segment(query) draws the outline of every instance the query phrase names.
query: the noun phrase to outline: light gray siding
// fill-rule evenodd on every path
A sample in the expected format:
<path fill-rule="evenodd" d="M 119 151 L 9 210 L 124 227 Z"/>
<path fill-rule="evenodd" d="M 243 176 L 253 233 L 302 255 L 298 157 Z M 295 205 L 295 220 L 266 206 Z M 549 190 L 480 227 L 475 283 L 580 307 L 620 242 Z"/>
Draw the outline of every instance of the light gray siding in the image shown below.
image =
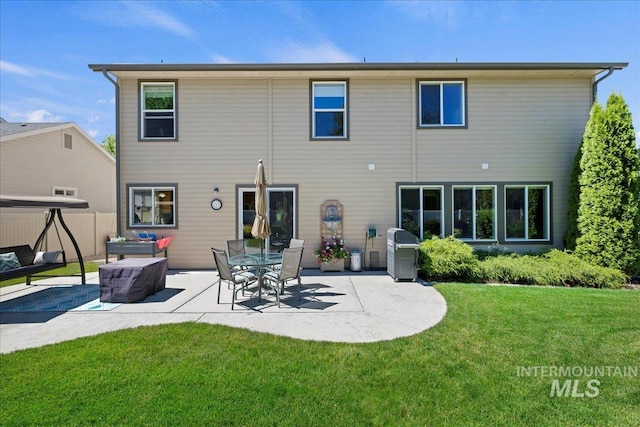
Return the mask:
<path fill-rule="evenodd" d="M 0 171 L 0 192 L 4 194 L 46 196 L 51 196 L 53 186 L 77 189 L 76 197 L 89 201 L 89 212 L 115 212 L 115 184 L 116 178 L 115 161 L 74 126 L 69 126 L 61 129 L 46 130 L 32 134 L 16 135 L 2 140 L 0 147 L 1 166 Z M 65 134 L 71 135 L 72 149 L 64 147 Z M 16 213 L 16 209 L 10 211 Z"/>
<path fill-rule="evenodd" d="M 167 79 L 177 80 L 178 120 L 178 140 L 170 142 L 138 142 L 138 79 L 120 79 L 121 164 L 122 218 L 126 222 L 126 184 L 177 183 L 179 227 L 156 232 L 176 237 L 169 248 L 169 267 L 174 268 L 213 268 L 212 247 L 225 248 L 225 241 L 236 237 L 236 185 L 252 185 L 258 159 L 264 159 L 268 182 L 272 185 L 298 185 L 297 237 L 306 240 L 304 262 L 305 267 L 317 267 L 313 253 L 320 240 L 320 206 L 326 200 L 339 200 L 344 206 L 344 238 L 349 246 L 363 249 L 365 244 L 365 226 L 376 225 L 381 237 L 367 243 L 369 249 L 379 251 L 383 266 L 386 258 L 385 230 L 396 225 L 396 182 L 458 182 L 483 184 L 489 182 L 552 182 L 552 205 L 553 245 L 560 246 L 566 223 L 566 192 L 571 164 L 580 142 L 591 104 L 591 76 L 572 78 L 536 75 L 531 78 L 467 76 L 462 72 L 454 78 L 467 78 L 467 129 L 416 129 L 416 80 L 419 74 L 395 76 L 349 75 L 349 141 L 310 141 L 309 83 L 313 76 L 212 78 L 174 78 L 167 72 Z M 209 208 L 215 186 L 224 205 L 219 212 Z M 481 163 L 489 163 L 489 169 L 482 169 Z M 375 170 L 369 170 L 368 164 L 375 164 Z"/>

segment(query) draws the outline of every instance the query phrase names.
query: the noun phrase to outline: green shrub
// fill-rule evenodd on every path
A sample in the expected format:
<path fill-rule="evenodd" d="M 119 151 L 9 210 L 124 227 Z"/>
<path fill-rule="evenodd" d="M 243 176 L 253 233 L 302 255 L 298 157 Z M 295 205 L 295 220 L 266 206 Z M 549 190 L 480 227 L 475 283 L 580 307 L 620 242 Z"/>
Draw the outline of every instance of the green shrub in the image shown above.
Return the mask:
<path fill-rule="evenodd" d="M 480 266 L 471 246 L 451 236 L 442 239 L 437 237 L 426 240 L 421 243 L 419 260 L 421 269 L 421 276 L 432 280 L 445 281 L 451 280 L 462 281 L 477 281 L 482 279 Z"/>
<path fill-rule="evenodd" d="M 600 288 L 621 288 L 626 284 L 628 279 L 626 275 L 617 269 L 602 267 L 590 264 L 572 254 L 555 249 L 540 255 L 520 255 L 514 254 L 488 258 L 480 263 L 485 280 L 493 282 L 548 286 L 578 286 Z"/>
<path fill-rule="evenodd" d="M 504 248 L 499 245 L 493 245 L 488 249 L 475 252 L 471 246 L 452 236 L 443 239 L 434 237 L 421 243 L 419 254 L 420 276 L 425 279 L 438 281 L 485 282 L 546 286 L 575 286 L 599 288 L 623 288 L 630 278 L 618 269 L 599 266 L 588 262 L 569 252 L 552 249 L 530 254 L 504 253 Z"/>

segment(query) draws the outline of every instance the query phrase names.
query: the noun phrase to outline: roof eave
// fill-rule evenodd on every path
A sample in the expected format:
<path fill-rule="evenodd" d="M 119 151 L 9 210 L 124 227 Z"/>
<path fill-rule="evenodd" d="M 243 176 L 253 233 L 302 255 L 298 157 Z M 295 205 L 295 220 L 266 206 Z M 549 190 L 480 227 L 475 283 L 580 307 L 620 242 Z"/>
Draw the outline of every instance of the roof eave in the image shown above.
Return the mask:
<path fill-rule="evenodd" d="M 616 70 L 621 70 L 629 65 L 625 62 L 552 63 L 545 62 L 507 63 L 490 62 L 476 63 L 423 63 L 419 62 L 411 63 L 364 63 L 244 63 L 220 64 L 89 64 L 89 68 L 95 72 L 110 71 L 116 72 L 121 71 L 329 71 L 333 70 L 348 71 L 364 70 L 379 71 L 406 70 L 539 70 L 605 70 L 612 67 Z"/>

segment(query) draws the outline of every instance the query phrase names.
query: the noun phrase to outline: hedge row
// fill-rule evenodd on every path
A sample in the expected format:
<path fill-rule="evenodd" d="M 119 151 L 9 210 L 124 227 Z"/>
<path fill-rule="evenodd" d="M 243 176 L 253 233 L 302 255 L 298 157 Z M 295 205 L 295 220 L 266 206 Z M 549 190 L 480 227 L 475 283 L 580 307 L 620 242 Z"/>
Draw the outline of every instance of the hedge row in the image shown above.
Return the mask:
<path fill-rule="evenodd" d="M 530 255 L 509 254 L 493 256 L 480 260 L 470 245 L 452 237 L 442 239 L 435 237 L 431 239 L 423 241 L 420 248 L 420 276 L 426 279 L 438 281 L 485 282 L 553 286 L 576 286 L 600 288 L 622 288 L 630 279 L 620 270 L 592 265 L 572 254 L 554 249 L 545 253 Z"/>

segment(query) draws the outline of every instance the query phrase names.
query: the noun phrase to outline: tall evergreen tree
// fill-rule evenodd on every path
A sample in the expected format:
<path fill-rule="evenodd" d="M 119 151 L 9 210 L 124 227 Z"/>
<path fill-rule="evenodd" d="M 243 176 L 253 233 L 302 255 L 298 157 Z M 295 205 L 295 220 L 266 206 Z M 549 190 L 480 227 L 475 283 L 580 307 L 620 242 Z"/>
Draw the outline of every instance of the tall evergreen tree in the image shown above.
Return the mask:
<path fill-rule="evenodd" d="M 640 160 L 635 148 L 635 137 L 630 111 L 621 95 L 611 94 L 604 111 L 597 103 L 592 107 L 591 116 L 585 130 L 581 163 L 579 216 L 578 217 L 578 228 L 580 235 L 577 240 L 576 253 L 584 259 L 599 265 L 616 268 L 631 274 L 637 271 L 640 265 Z"/>
<path fill-rule="evenodd" d="M 580 164 L 582 156 L 582 151 L 583 143 L 581 143 L 574 158 L 570 178 L 568 194 L 567 228 L 564 237 L 564 248 L 573 251 L 576 247 L 576 242 L 579 235 L 578 226 L 578 212 L 580 197 L 580 181 L 581 169 Z"/>

